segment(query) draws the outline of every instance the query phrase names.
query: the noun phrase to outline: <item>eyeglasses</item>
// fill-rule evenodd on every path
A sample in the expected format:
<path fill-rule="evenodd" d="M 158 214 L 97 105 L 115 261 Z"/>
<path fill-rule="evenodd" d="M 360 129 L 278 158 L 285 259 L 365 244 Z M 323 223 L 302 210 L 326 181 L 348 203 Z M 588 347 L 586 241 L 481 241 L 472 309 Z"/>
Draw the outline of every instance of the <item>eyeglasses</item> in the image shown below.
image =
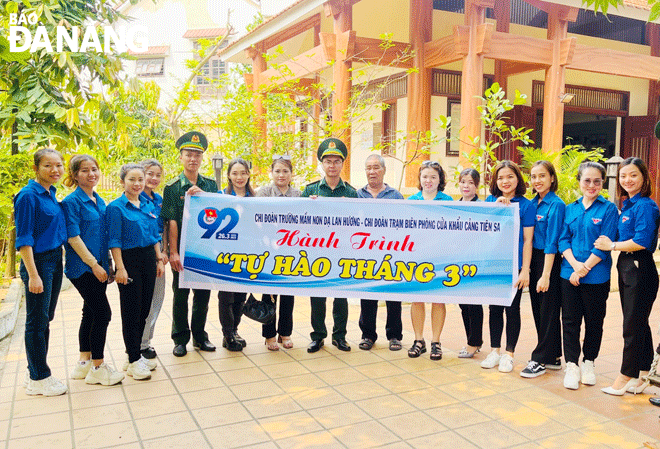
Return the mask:
<path fill-rule="evenodd" d="M 421 165 L 423 167 L 440 167 L 440 164 L 436 161 L 435 161 L 425 160 L 427 161 L 423 161 Z"/>
<path fill-rule="evenodd" d="M 601 185 L 603 184 L 603 180 L 601 179 L 583 179 L 580 181 L 586 185 L 602 186 Z"/>
<path fill-rule="evenodd" d="M 272 157 L 273 161 L 284 160 L 290 161 L 291 160 L 291 156 L 289 155 L 273 155 Z"/>

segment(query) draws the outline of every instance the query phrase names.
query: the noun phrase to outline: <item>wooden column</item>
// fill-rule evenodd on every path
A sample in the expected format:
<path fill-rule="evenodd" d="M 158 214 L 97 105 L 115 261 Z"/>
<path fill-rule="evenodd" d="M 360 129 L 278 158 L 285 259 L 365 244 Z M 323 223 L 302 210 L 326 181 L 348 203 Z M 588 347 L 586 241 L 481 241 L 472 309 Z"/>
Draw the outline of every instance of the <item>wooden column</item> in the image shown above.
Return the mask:
<path fill-rule="evenodd" d="M 342 179 L 350 181 L 351 149 L 351 131 L 350 122 L 347 118 L 347 114 L 350 104 L 352 83 L 350 74 L 352 65 L 351 61 L 347 61 L 346 46 L 340 44 L 339 40 L 344 33 L 352 31 L 352 2 L 348 0 L 332 0 L 327 3 L 326 9 L 333 17 L 333 25 L 334 33 L 337 37 L 335 61 L 333 68 L 333 81 L 335 88 L 332 100 L 333 135 L 343 141 L 349 150 L 342 171 Z"/>
<path fill-rule="evenodd" d="M 646 41 L 650 48 L 650 56 L 660 57 L 660 26 L 653 23 L 646 23 Z M 649 83 L 648 106 L 647 115 L 658 115 L 659 111 L 660 82 L 656 80 L 650 80 Z"/>
<path fill-rule="evenodd" d="M 432 69 L 424 66 L 425 53 L 424 44 L 432 39 L 433 0 L 410 0 L 409 38 L 412 50 L 414 54 L 413 65 L 419 71 L 409 73 L 407 81 L 407 136 L 406 159 L 411 159 L 418 150 L 417 136 L 424 137 L 430 128 Z M 429 160 L 429 155 L 425 154 L 415 160 L 416 162 L 407 166 L 405 176 L 405 187 L 417 186 L 417 179 L 420 161 Z"/>
<path fill-rule="evenodd" d="M 561 62 L 561 40 L 566 38 L 568 21 L 564 18 L 560 18 L 560 13 L 558 5 L 552 5 L 548 12 L 548 20 L 547 39 L 554 42 L 551 65 L 546 71 L 545 77 L 543 119 L 542 148 L 543 152 L 555 152 L 560 150 L 563 146 L 564 105 L 559 98 L 564 92 L 565 86 L 565 70 Z"/>
<path fill-rule="evenodd" d="M 478 52 L 478 32 L 477 27 L 485 22 L 485 7 L 479 4 L 477 0 L 465 0 L 465 25 L 469 27 L 469 34 L 467 52 L 463 59 L 461 94 L 460 144 L 459 149 L 461 155 L 465 152 L 470 153 L 474 147 L 471 143 L 472 139 L 481 135 L 481 127 L 480 114 L 477 108 L 481 102 L 480 98 L 483 94 L 483 55 Z M 462 155 L 459 162 L 462 166 L 467 166 L 467 162 Z"/>
<path fill-rule="evenodd" d="M 254 95 L 253 99 L 255 111 L 255 120 L 257 128 L 259 131 L 259 137 L 255 141 L 252 151 L 256 152 L 267 147 L 267 124 L 265 120 L 265 109 L 263 105 L 263 97 L 260 91 L 261 85 L 270 81 L 263 78 L 261 75 L 267 68 L 267 64 L 264 55 L 263 45 L 259 44 L 250 48 L 247 51 L 248 56 L 252 61 L 252 87 Z"/>
<path fill-rule="evenodd" d="M 496 0 L 494 4 L 494 11 L 496 22 L 496 31 L 507 33 L 509 32 L 511 4 L 509 0 Z M 503 72 L 504 61 L 500 60 L 496 60 L 494 70 L 494 81 L 498 83 L 503 90 L 508 93 L 508 77 Z"/>

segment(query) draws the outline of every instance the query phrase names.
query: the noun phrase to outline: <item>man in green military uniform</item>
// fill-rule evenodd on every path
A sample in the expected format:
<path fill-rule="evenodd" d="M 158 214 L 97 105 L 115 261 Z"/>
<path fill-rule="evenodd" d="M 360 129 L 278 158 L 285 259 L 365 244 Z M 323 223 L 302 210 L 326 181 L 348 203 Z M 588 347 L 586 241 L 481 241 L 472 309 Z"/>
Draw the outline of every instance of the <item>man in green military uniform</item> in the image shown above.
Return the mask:
<path fill-rule="evenodd" d="M 180 152 L 180 159 L 183 166 L 183 171 L 179 176 L 167 183 L 164 189 L 161 216 L 169 231 L 170 264 L 173 271 L 173 318 L 171 335 L 175 345 L 173 352 L 176 357 L 181 357 L 187 354 L 186 346 L 190 339 L 191 332 L 193 339 L 193 346 L 203 351 L 215 351 L 215 347 L 208 339 L 208 335 L 205 330 L 210 294 L 209 290 L 193 289 L 192 315 L 190 325 L 188 323 L 188 300 L 190 289 L 179 288 L 179 274 L 183 269 L 182 260 L 179 252 L 181 231 L 185 194 L 191 187 L 196 186 L 203 191 L 215 193 L 219 190 L 215 181 L 199 174 L 204 152 L 208 146 L 207 138 L 201 133 L 193 131 L 185 134 L 176 141 L 176 146 Z"/>
<path fill-rule="evenodd" d="M 317 155 L 322 164 L 325 175 L 322 179 L 306 186 L 301 197 L 340 197 L 357 198 L 357 192 L 351 185 L 343 181 L 340 176 L 347 153 L 346 145 L 340 140 L 335 138 L 328 138 L 321 143 L 317 151 Z M 326 307 L 326 297 L 311 297 L 311 322 L 313 330 L 310 334 L 312 341 L 306 350 L 311 353 L 316 352 L 324 346 L 324 339 L 327 335 L 327 330 L 325 325 Z M 350 351 L 350 347 L 346 341 L 346 328 L 348 316 L 348 304 L 346 298 L 334 298 L 333 307 L 333 317 L 334 323 L 332 335 L 332 344 L 342 351 Z"/>

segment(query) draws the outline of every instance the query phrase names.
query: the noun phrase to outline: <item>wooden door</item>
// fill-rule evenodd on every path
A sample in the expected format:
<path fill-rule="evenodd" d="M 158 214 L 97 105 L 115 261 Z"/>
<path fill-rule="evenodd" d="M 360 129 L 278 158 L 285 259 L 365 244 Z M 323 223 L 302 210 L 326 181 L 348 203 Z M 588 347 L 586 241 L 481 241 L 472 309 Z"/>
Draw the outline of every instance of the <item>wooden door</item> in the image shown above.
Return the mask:
<path fill-rule="evenodd" d="M 532 129 L 532 132 L 528 135 L 532 140 L 536 141 L 536 108 L 524 105 L 516 105 L 512 110 L 505 114 L 506 118 L 505 123 L 510 126 L 518 128 L 522 127 Z M 521 163 L 521 155 L 517 148 L 522 144 L 519 142 L 508 142 L 498 148 L 497 155 L 499 160 L 507 159 L 519 164 Z"/>
<path fill-rule="evenodd" d="M 621 157 L 625 159 L 629 157 L 637 157 L 643 160 L 648 166 L 653 186 L 653 198 L 657 203 L 659 199 L 660 180 L 658 179 L 659 169 L 659 156 L 660 146 L 658 141 L 654 135 L 654 129 L 655 125 L 658 121 L 658 116 L 654 115 L 647 116 L 629 116 L 624 118 L 623 135 L 623 144 L 621 150 Z"/>

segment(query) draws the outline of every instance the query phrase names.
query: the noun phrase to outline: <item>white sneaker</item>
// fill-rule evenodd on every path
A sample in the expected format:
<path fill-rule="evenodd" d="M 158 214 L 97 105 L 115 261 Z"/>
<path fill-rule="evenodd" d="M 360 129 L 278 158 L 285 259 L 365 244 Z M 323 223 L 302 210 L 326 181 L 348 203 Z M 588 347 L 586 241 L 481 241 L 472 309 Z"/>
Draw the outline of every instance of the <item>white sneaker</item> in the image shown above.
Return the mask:
<path fill-rule="evenodd" d="M 594 361 L 585 360 L 581 366 L 581 383 L 585 385 L 596 385 L 596 376 L 594 370 Z"/>
<path fill-rule="evenodd" d="M 157 362 L 154 360 L 147 359 L 143 356 L 140 357 L 149 369 L 151 371 L 155 370 L 157 366 Z M 128 368 L 130 363 L 127 356 L 127 358 L 122 366 L 123 371 L 127 371 Z"/>
<path fill-rule="evenodd" d="M 103 363 L 97 368 L 91 368 L 86 376 L 85 381 L 86 384 L 99 384 L 107 386 L 114 385 L 122 381 L 125 377 L 124 373 L 117 372 L 113 366 Z"/>
<path fill-rule="evenodd" d="M 514 362 L 512 357 L 510 355 L 505 353 L 500 357 L 498 370 L 501 372 L 506 373 L 511 372 L 513 369 Z"/>
<path fill-rule="evenodd" d="M 85 379 L 87 375 L 90 370 L 91 364 L 90 359 L 85 361 L 78 361 L 75 366 L 72 372 L 71 377 L 73 379 Z"/>
<path fill-rule="evenodd" d="M 56 396 L 64 394 L 68 391 L 68 387 L 58 379 L 51 375 L 50 377 L 38 381 L 30 380 L 26 389 L 26 394 L 31 395 Z"/>
<path fill-rule="evenodd" d="M 500 355 L 496 349 L 493 349 L 489 355 L 481 362 L 481 366 L 482 368 L 489 369 L 493 368 L 499 364 L 501 356 Z"/>
<path fill-rule="evenodd" d="M 581 375 L 580 368 L 576 364 L 572 362 L 568 362 L 566 365 L 564 381 L 564 387 L 568 389 L 577 390 L 579 386 Z"/>
<path fill-rule="evenodd" d="M 127 368 L 127 375 L 132 377 L 137 380 L 145 380 L 151 378 L 151 373 L 149 367 L 143 362 L 144 358 L 141 358 L 136 361 L 129 364 Z"/>

